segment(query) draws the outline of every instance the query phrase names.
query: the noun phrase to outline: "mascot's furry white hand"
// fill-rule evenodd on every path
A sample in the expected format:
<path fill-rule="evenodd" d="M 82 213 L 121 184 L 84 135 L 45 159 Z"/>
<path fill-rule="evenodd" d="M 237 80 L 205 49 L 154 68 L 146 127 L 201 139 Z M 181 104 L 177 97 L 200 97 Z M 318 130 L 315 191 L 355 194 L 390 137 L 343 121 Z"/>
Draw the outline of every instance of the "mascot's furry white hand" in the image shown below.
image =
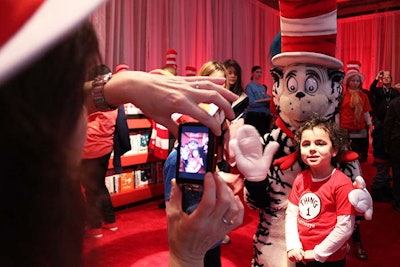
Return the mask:
<path fill-rule="evenodd" d="M 265 148 L 263 153 L 260 136 L 256 128 L 250 125 L 245 125 L 237 130 L 236 137 L 235 139 L 231 139 L 229 143 L 230 149 L 234 151 L 237 167 L 238 169 L 248 181 L 257 182 L 265 180 L 274 156 L 280 145 L 276 142 L 270 142 Z"/>
<path fill-rule="evenodd" d="M 354 185 L 354 189 L 350 192 L 348 196 L 349 200 L 356 210 L 358 212 L 364 215 L 365 220 L 370 220 L 372 219 L 373 211 L 373 201 L 371 196 L 367 190 L 366 188 L 366 184 L 364 180 L 361 176 L 357 176 L 353 184 Z"/>

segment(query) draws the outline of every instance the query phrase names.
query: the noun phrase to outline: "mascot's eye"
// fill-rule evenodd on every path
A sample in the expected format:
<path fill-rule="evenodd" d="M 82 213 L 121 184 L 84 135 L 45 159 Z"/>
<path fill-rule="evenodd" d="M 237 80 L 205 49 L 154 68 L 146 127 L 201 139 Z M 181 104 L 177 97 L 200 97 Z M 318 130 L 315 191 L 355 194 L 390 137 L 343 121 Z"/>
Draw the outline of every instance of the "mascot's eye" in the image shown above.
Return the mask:
<path fill-rule="evenodd" d="M 297 82 L 297 81 L 294 77 L 290 77 L 288 81 L 287 82 L 287 88 L 290 93 L 296 92 L 298 87 Z"/>
<path fill-rule="evenodd" d="M 305 83 L 305 91 L 310 94 L 314 94 L 317 90 L 318 88 L 318 84 L 315 78 L 311 77 L 307 78 L 307 79 Z"/>

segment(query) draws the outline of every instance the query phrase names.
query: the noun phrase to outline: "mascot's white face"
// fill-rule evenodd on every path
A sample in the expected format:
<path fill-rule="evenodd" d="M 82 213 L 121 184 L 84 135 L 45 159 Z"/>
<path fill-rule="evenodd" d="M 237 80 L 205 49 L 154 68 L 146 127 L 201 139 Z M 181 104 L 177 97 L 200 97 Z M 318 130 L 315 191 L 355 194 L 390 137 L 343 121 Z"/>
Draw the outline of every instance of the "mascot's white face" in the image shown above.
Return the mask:
<path fill-rule="evenodd" d="M 275 81 L 272 91 L 274 103 L 279 115 L 286 124 L 291 128 L 297 129 L 301 124 L 312 116 L 316 114 L 327 119 L 333 119 L 339 110 L 339 103 L 343 90 L 341 83 L 344 73 L 337 70 L 328 70 L 325 66 L 306 64 L 293 64 L 281 69 L 276 68 L 270 71 Z"/>

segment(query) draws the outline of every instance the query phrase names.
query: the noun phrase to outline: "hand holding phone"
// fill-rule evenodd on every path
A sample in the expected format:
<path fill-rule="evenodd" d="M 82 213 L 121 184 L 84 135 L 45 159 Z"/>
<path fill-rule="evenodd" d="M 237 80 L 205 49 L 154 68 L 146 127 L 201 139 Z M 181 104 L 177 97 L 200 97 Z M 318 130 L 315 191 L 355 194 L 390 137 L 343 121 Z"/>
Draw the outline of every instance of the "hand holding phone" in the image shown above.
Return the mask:
<path fill-rule="evenodd" d="M 199 123 L 188 122 L 190 123 L 184 123 L 179 126 L 177 162 L 176 167 L 176 179 L 177 183 L 181 184 L 182 192 L 182 208 L 187 214 L 191 214 L 196 209 L 202 198 L 203 190 L 203 183 L 206 172 L 215 172 L 217 155 L 216 153 L 217 141 L 215 136 L 209 128 Z"/>

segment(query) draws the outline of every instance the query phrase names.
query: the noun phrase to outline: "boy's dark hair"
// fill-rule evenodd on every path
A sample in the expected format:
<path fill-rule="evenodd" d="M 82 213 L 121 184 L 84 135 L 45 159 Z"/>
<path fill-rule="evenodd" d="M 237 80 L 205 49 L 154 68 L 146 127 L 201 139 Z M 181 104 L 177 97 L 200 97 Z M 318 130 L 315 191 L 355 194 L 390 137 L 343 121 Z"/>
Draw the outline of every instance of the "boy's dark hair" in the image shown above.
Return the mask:
<path fill-rule="evenodd" d="M 338 161 L 345 151 L 348 150 L 349 144 L 349 135 L 347 130 L 340 128 L 338 124 L 334 122 L 324 119 L 318 116 L 314 116 L 308 120 L 296 131 L 295 136 L 296 147 L 298 152 L 300 152 L 301 136 L 304 130 L 308 130 L 316 128 L 319 128 L 327 132 L 329 136 L 332 143 L 333 148 L 338 150 L 337 156 L 332 157 L 331 165 L 336 166 Z"/>
<path fill-rule="evenodd" d="M 257 66 L 253 66 L 251 70 L 251 74 L 252 73 L 259 69 L 262 69 L 261 66 L 255 65 Z"/>

